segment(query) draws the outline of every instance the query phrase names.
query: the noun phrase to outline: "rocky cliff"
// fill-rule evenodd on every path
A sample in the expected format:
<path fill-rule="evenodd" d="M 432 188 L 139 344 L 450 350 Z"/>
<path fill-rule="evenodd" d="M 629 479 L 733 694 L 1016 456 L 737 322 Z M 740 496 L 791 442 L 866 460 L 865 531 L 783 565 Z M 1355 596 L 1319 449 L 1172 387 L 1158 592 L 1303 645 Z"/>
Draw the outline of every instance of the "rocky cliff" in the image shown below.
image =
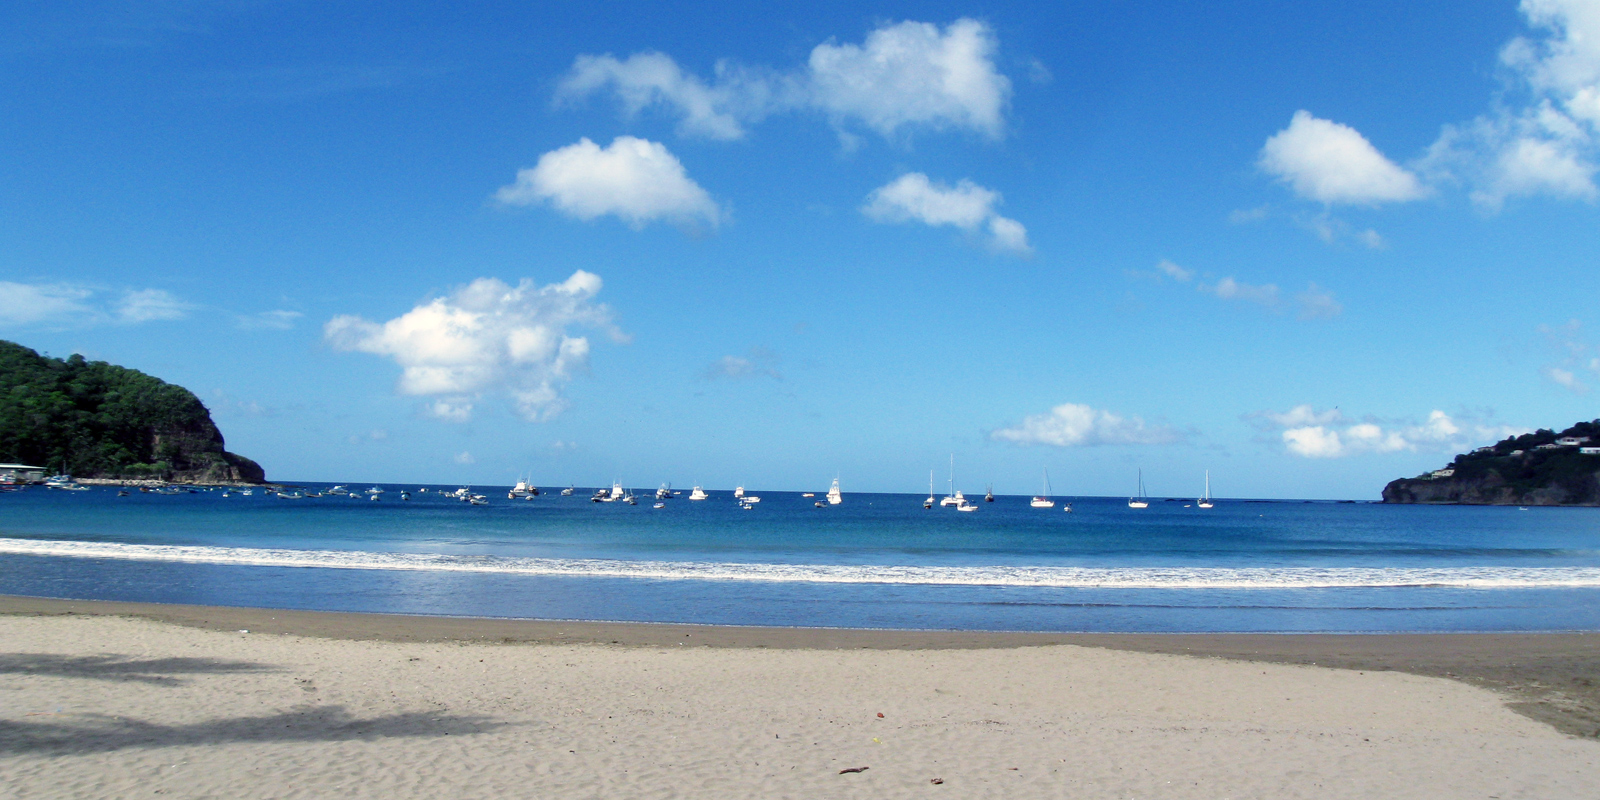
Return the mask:
<path fill-rule="evenodd" d="M 1420 476 L 1392 481 L 1383 490 L 1384 503 L 1417 503 L 1600 506 L 1600 454 L 1585 454 L 1583 448 L 1600 447 L 1600 420 L 1579 423 L 1561 433 L 1545 429 L 1503 440 L 1496 444 L 1456 456 L 1452 462 L 1442 468 Z"/>
<path fill-rule="evenodd" d="M 264 482 L 264 471 L 253 460 L 225 451 L 223 437 L 202 402 L 191 392 L 143 373 L 102 362 L 91 362 L 76 354 L 65 360 L 46 357 L 13 342 L 0 341 L 0 462 L 17 462 L 64 470 L 83 478 L 152 478 L 191 483 Z"/>

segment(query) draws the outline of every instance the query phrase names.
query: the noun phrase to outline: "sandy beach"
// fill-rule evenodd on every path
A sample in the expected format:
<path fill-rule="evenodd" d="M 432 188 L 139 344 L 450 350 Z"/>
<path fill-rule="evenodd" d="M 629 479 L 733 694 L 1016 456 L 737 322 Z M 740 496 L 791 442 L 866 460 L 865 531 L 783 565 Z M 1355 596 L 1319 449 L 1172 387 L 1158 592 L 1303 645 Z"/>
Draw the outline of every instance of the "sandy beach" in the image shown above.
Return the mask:
<path fill-rule="evenodd" d="M 1600 775 L 1591 685 L 1600 657 L 1600 636 L 1585 634 L 1398 636 L 1131 636 L 815 630 L 456 619 L 0 598 L 0 771 L 9 797 L 956 797 L 1406 797 L 1541 798 L 1592 797 Z"/>

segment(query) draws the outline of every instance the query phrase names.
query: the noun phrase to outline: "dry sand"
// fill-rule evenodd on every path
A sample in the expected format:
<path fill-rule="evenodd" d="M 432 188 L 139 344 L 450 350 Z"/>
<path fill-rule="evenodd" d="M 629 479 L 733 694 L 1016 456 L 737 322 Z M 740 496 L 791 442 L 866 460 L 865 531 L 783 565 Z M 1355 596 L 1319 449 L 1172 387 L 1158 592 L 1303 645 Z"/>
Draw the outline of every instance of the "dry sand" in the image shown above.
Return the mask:
<path fill-rule="evenodd" d="M 1462 682 L 1418 675 L 1235 660 L 1276 641 L 1263 659 L 1310 658 L 1359 656 L 1360 640 L 1396 638 L 1266 637 L 1112 637 L 814 631 L 460 620 L 0 599 L 0 797 L 45 797 L 770 797 L 1589 798 L 1600 793 L 1600 745 L 1509 710 L 1505 696 Z M 1539 639 L 1577 665 L 1594 636 Z M 1512 638 L 1454 637 L 1454 648 L 1496 652 Z M 1132 651 L 1204 647 L 1227 659 Z M 1055 643 L 1070 639 L 1124 649 Z"/>

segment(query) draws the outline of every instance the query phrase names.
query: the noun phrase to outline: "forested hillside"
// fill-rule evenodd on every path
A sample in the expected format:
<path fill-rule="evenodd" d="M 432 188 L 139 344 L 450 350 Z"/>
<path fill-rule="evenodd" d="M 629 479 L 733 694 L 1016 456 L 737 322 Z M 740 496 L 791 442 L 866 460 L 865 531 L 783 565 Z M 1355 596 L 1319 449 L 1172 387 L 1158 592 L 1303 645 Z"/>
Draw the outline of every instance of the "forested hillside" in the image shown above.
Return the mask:
<path fill-rule="evenodd" d="M 224 439 L 203 403 L 192 392 L 143 373 L 104 362 L 89 361 L 75 354 L 65 360 L 47 357 L 19 344 L 0 340 L 0 462 L 17 462 L 68 471 L 80 478 L 153 478 L 189 482 L 237 481 L 263 482 L 263 469 L 252 460 L 224 451 Z"/>

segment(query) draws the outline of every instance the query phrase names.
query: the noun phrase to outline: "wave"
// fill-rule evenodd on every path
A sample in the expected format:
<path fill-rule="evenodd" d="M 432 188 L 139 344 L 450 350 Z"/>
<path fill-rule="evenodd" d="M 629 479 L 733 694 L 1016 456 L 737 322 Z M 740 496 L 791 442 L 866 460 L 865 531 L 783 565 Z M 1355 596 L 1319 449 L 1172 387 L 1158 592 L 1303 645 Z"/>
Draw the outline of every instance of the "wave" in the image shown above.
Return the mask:
<path fill-rule="evenodd" d="M 1430 587 L 1475 589 L 1600 588 L 1600 567 L 1448 567 L 1426 568 L 1324 567 L 1136 567 L 853 565 L 574 559 L 137 544 L 0 538 L 0 554 L 107 559 L 223 565 L 638 579 L 849 584 L 939 585 L 947 586 L 1133 589 L 1293 589 Z"/>

